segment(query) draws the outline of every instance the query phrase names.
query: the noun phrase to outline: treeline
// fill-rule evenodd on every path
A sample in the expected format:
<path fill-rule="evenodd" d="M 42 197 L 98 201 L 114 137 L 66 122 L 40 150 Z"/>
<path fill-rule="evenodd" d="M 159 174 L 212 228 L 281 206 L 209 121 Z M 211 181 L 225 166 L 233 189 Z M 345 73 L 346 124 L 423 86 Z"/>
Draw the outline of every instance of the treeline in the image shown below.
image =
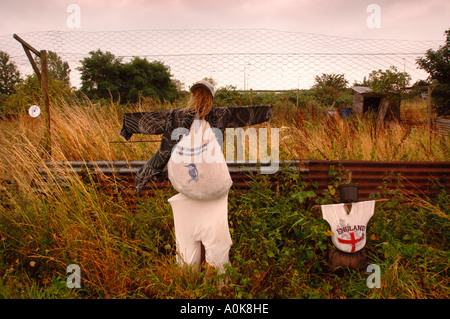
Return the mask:
<path fill-rule="evenodd" d="M 82 84 L 80 91 L 84 93 L 88 98 L 93 99 L 103 98 L 106 99 L 112 98 L 122 103 L 134 103 L 138 102 L 140 97 L 152 97 L 162 102 L 167 101 L 172 102 L 177 98 L 178 94 L 177 86 L 171 78 L 170 68 L 161 62 L 157 61 L 150 62 L 146 59 L 136 57 L 127 63 L 123 63 L 121 59 L 116 57 L 110 52 L 104 52 L 99 50 L 90 52 L 90 57 L 82 59 L 80 68 Z"/>
<path fill-rule="evenodd" d="M 136 103 L 148 98 L 160 103 L 172 103 L 178 99 L 184 103 L 187 92 L 183 90 L 183 83 L 173 78 L 169 67 L 160 61 L 149 61 L 145 58 L 135 57 L 127 62 L 111 53 L 99 50 L 90 52 L 89 56 L 80 61 L 81 85 L 79 89 L 71 87 L 69 75 L 71 71 L 67 62 L 63 61 L 55 52 L 48 51 L 49 79 L 50 95 L 59 98 L 71 95 L 84 96 L 94 101 L 100 102 L 112 100 L 121 104 Z M 315 77 L 315 82 L 310 90 L 302 90 L 301 94 L 290 93 L 276 94 L 258 94 L 238 93 L 235 86 L 218 87 L 215 102 L 218 105 L 228 105 L 271 103 L 280 99 L 289 99 L 300 105 L 305 101 L 313 102 L 324 107 L 350 107 L 352 102 L 352 91 L 344 74 L 324 74 Z M 438 116 L 446 117 L 450 116 L 450 29 L 444 32 L 446 39 L 445 44 L 436 50 L 431 49 L 426 52 L 425 56 L 417 59 L 417 66 L 430 74 L 427 79 L 416 82 L 413 86 L 419 88 L 415 92 L 426 91 L 426 86 L 433 85 L 432 100 Z M 25 110 L 33 103 L 40 101 L 41 93 L 39 82 L 34 74 L 23 78 L 8 54 L 0 50 L 0 113 L 17 113 Z M 360 82 L 356 82 L 352 85 L 362 85 L 371 87 L 374 91 L 395 97 L 406 94 L 406 88 L 410 85 L 411 77 L 405 72 L 400 71 L 393 66 L 386 70 L 374 70 Z M 213 79 L 204 78 L 215 84 Z"/>
<path fill-rule="evenodd" d="M 70 79 L 70 69 L 68 63 L 62 60 L 55 52 L 48 51 L 49 96 L 56 98 L 62 98 L 70 96 L 86 97 L 94 101 L 100 102 L 112 100 L 121 104 L 136 103 L 142 98 L 151 98 L 160 102 L 173 102 L 180 94 L 180 82 L 171 78 L 170 67 L 159 61 L 149 61 L 144 58 L 135 57 L 130 62 L 125 62 L 110 52 L 98 50 L 89 52 L 89 56 L 80 61 L 81 65 L 78 69 L 81 74 L 81 85 L 79 89 L 71 86 Z M 41 94 L 40 84 L 35 74 L 29 75 L 23 78 L 14 62 L 10 61 L 10 57 L 6 52 L 0 51 L 0 113 L 16 113 L 26 110 L 31 104 L 40 102 Z"/>

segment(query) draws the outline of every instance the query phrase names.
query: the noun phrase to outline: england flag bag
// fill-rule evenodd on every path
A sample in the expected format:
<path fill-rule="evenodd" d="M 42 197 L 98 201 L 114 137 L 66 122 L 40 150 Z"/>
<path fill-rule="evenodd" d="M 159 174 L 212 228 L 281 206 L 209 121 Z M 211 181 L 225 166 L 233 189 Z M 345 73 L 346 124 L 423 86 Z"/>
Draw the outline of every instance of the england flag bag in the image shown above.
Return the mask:
<path fill-rule="evenodd" d="M 173 149 L 167 166 L 169 179 L 175 189 L 180 193 L 192 199 L 205 200 L 218 198 L 228 193 L 232 183 L 228 168 L 220 145 L 217 140 L 214 132 L 207 121 L 203 120 L 194 120 L 188 134 L 183 136 Z"/>

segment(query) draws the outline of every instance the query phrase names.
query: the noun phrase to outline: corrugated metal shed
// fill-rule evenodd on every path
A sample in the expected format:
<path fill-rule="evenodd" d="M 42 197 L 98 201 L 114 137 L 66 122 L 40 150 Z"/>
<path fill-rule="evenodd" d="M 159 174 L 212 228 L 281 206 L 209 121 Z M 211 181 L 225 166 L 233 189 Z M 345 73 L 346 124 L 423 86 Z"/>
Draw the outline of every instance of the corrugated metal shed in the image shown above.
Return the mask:
<path fill-rule="evenodd" d="M 352 90 L 360 94 L 363 94 L 368 93 L 374 91 L 371 88 L 362 86 L 355 86 L 351 88 L 353 89 Z"/>
<path fill-rule="evenodd" d="M 400 118 L 400 96 L 398 96 L 398 101 L 394 101 L 385 94 L 374 92 L 371 88 L 363 86 L 355 86 L 351 88 L 354 92 L 354 96 L 352 108 L 352 112 L 362 114 L 362 113 L 371 112 L 378 114 L 378 121 L 391 120 Z"/>

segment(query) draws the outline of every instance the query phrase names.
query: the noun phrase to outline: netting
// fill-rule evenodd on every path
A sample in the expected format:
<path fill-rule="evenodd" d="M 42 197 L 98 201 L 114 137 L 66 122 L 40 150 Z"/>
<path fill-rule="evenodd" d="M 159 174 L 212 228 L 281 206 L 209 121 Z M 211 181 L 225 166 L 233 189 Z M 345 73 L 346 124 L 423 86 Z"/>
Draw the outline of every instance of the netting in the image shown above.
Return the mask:
<path fill-rule="evenodd" d="M 427 78 L 428 74 L 417 67 L 416 59 L 424 55 L 429 48 L 437 49 L 441 45 L 441 41 L 428 40 L 424 41 L 364 39 L 347 38 L 305 33 L 259 29 L 257 30 L 158 30 L 91 32 L 77 31 L 56 31 L 23 33 L 18 35 L 38 50 L 50 50 L 55 52 L 70 65 L 72 86 L 80 86 L 80 72 L 75 69 L 81 65 L 80 60 L 88 56 L 90 51 L 98 50 L 109 51 L 126 62 L 137 56 L 151 61 L 158 60 L 169 66 L 174 79 L 181 81 L 186 88 L 196 81 L 208 77 L 213 78 L 219 87 L 231 85 L 238 89 L 271 90 L 308 89 L 313 85 L 315 76 L 323 74 L 344 74 L 350 85 L 356 81 L 360 82 L 373 70 L 385 70 L 392 66 L 411 75 L 413 84 L 417 80 Z M 19 42 L 13 39 L 12 34 L 0 36 L 0 50 L 7 52 L 23 74 L 31 74 L 33 71 Z"/>

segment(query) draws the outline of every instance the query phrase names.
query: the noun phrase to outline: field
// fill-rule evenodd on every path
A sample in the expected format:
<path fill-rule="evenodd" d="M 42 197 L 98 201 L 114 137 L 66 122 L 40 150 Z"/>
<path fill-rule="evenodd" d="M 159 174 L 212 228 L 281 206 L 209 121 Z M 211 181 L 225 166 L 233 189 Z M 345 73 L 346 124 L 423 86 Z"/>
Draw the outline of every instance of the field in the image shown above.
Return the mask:
<path fill-rule="evenodd" d="M 87 175 L 70 177 L 64 188 L 54 175 L 53 182 L 44 182 L 38 171 L 45 161 L 100 160 L 147 160 L 158 147 L 158 143 L 110 143 L 124 140 L 119 136 L 122 113 L 172 107 L 182 107 L 183 103 L 168 105 L 148 101 L 132 106 L 122 106 L 112 102 L 100 105 L 86 99 L 75 99 L 65 97 L 53 102 L 52 117 L 52 157 L 48 157 L 42 147 L 43 135 L 42 117 L 34 119 L 23 113 L 15 120 L 0 122 L 0 296 L 6 298 L 342 298 L 449 298 L 449 216 L 450 196 L 439 184 L 440 194 L 434 198 L 405 196 L 400 188 L 394 191 L 381 188 L 376 198 L 387 198 L 388 201 L 377 203 L 375 213 L 368 225 L 366 249 L 371 263 L 379 265 L 381 270 L 381 287 L 369 289 L 366 283 L 369 274 L 348 269 L 328 272 L 327 255 L 332 246 L 328 224 L 323 220 L 318 204 L 337 202 L 337 193 L 329 191 L 320 196 L 314 195 L 303 180 L 301 174 L 283 170 L 275 188 L 270 187 L 265 177 L 254 177 L 248 192 L 232 188 L 229 198 L 229 220 L 233 243 L 227 275 L 231 282 L 219 292 L 215 284 L 219 276 L 205 266 L 200 274 L 181 272 L 175 262 L 175 244 L 171 209 L 167 201 L 176 191 L 155 189 L 154 194 L 141 196 L 128 191 L 116 180 L 111 181 L 111 191 L 107 193 Z M 274 101 L 273 118 L 259 127 L 280 127 L 280 159 L 330 159 L 450 161 L 449 138 L 431 133 L 425 125 L 405 126 L 400 121 L 378 125 L 372 116 L 356 117 L 345 120 L 329 116 L 314 104 L 303 104 L 299 110 L 288 100 Z M 75 263 L 81 268 L 81 288 L 68 289 L 66 267 Z M 134 140 L 159 139 L 154 136 L 134 136 Z"/>

